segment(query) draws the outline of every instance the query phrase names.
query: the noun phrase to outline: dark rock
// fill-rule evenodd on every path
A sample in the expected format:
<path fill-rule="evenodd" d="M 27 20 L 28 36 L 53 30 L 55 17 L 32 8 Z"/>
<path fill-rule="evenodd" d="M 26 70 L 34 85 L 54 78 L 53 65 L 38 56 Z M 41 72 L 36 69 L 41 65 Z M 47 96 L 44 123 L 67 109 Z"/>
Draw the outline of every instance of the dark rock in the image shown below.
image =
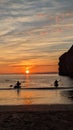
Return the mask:
<path fill-rule="evenodd" d="M 69 52 L 66 52 L 62 55 L 60 56 L 59 61 L 59 75 L 67 76 L 72 77 L 73 77 L 73 44 L 72 47 L 67 51 Z"/>

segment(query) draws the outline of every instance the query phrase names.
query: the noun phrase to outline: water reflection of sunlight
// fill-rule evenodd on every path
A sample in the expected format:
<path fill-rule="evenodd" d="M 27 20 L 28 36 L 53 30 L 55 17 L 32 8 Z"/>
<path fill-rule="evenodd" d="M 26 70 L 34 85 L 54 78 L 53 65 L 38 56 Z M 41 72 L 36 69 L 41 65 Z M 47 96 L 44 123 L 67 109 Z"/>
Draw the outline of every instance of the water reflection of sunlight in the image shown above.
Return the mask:
<path fill-rule="evenodd" d="M 30 83 L 29 74 L 26 74 L 25 79 L 25 86 L 26 88 L 30 87 Z"/>

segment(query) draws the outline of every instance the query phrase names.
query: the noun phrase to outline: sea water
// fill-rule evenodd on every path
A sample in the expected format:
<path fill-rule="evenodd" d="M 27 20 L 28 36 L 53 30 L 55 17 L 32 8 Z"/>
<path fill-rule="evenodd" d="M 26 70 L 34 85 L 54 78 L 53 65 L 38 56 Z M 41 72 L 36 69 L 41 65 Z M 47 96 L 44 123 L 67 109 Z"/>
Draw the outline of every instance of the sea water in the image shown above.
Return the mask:
<path fill-rule="evenodd" d="M 72 98 L 73 96 L 72 88 L 71 87 L 73 87 L 73 79 L 68 77 L 60 76 L 57 74 L 30 74 L 26 75 L 20 74 L 7 74 L 3 75 L 5 74 L 1 75 L 0 76 L 0 105 L 24 105 L 29 104 L 27 105 L 36 104 L 72 104 L 73 102 Z M 54 87 L 54 81 L 57 79 L 59 82 L 59 87 L 65 87 L 67 88 L 68 86 L 68 89 L 49 89 L 51 90 L 47 89 L 48 90 L 40 89 L 23 89 L 19 90 L 15 89 L 8 90 L 8 87 L 9 89 L 11 85 L 14 86 L 18 80 L 19 82 L 20 80 L 22 88 L 43 88 L 48 87 L 46 88 L 52 87 L 50 88 Z M 69 88 L 70 87 L 70 90 Z"/>

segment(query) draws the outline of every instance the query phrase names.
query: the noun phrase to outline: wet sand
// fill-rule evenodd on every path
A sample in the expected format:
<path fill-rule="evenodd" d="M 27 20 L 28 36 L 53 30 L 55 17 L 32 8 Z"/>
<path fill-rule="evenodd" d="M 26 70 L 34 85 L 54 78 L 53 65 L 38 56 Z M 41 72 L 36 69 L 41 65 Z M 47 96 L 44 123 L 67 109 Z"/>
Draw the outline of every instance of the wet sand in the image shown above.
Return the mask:
<path fill-rule="evenodd" d="M 0 106 L 0 130 L 73 130 L 73 105 L 65 105 L 61 104 L 63 105 L 33 105 L 17 106 Z"/>

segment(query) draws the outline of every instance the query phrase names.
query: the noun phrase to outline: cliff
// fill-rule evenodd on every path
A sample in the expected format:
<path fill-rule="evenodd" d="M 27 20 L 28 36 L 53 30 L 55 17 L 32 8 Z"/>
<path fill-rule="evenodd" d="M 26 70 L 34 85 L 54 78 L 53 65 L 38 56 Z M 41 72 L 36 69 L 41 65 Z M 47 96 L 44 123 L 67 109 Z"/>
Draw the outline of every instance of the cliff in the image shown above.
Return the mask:
<path fill-rule="evenodd" d="M 66 52 L 62 55 L 60 56 L 59 61 L 59 75 L 68 76 L 73 77 L 73 44 L 72 47 L 67 51 L 69 52 Z"/>

